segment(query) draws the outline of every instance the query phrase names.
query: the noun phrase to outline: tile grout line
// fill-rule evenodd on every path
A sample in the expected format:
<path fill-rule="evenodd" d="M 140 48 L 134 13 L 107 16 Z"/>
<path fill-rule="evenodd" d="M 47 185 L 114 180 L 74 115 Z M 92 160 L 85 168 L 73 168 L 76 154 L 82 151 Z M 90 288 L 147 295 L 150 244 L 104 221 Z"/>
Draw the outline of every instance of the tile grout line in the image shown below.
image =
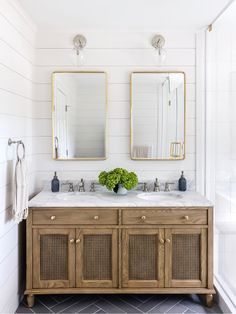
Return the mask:
<path fill-rule="evenodd" d="M 50 313 L 53 313 L 50 308 L 39 299 L 37 297 L 37 301 L 42 305 L 48 309 Z M 35 311 L 34 313 L 36 313 Z"/>
<path fill-rule="evenodd" d="M 117 306 L 114 304 L 113 304 L 108 300 L 103 297 L 101 297 L 101 299 L 113 306 L 121 310 L 122 312 L 120 313 L 127 313 L 125 312 Z M 118 311 L 117 313 L 119 313 Z"/>
<path fill-rule="evenodd" d="M 148 313 L 154 309 L 155 307 L 160 305 L 166 301 L 167 299 L 168 301 L 168 297 L 166 298 L 160 302 L 158 303 L 149 310 L 146 312 Z"/>
<path fill-rule="evenodd" d="M 169 308 L 167 312 L 164 312 L 164 314 L 168 313 L 168 312 L 178 304 L 182 302 L 183 298 L 181 299 L 171 307 Z"/>
<path fill-rule="evenodd" d="M 100 300 L 100 296 L 99 299 L 94 302 L 92 302 L 92 303 L 88 305 L 83 308 L 78 312 L 76 313 L 79 313 L 83 310 L 92 305 L 96 305 L 100 310 L 104 310 L 97 305 L 95 304 Z M 95 313 L 98 312 L 97 310 Z"/>
<path fill-rule="evenodd" d="M 81 300 L 77 301 L 75 303 L 71 304 L 63 309 L 63 310 L 59 312 L 56 313 L 62 313 L 62 311 L 65 311 L 67 309 L 77 304 L 81 303 Z M 92 305 L 99 300 L 95 300 L 97 301 L 93 302 L 90 304 L 81 309 L 80 311 L 91 305 Z M 86 299 L 86 297 L 84 294 L 84 299 Z M 82 300 L 83 302 L 83 299 Z"/>
<path fill-rule="evenodd" d="M 145 313 L 143 311 L 138 308 L 138 307 L 133 305 L 127 301 L 122 299 L 123 298 L 118 297 L 119 300 L 124 303 L 127 304 L 133 308 L 137 310 L 143 312 L 141 313 Z M 136 298 L 135 299 L 138 301 L 141 301 Z M 144 302 L 141 303 L 144 304 Z"/>

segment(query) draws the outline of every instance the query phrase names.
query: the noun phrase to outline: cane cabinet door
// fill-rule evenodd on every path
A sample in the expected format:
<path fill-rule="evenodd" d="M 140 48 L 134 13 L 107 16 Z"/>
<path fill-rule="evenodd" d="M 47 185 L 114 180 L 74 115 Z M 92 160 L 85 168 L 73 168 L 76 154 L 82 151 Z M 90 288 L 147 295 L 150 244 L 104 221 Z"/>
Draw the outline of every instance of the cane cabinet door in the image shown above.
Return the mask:
<path fill-rule="evenodd" d="M 74 277 L 75 273 L 75 229 L 42 228 L 37 229 L 33 229 L 33 270 L 34 268 L 33 277 L 33 288 L 57 288 L 74 287 L 75 283 Z"/>
<path fill-rule="evenodd" d="M 164 229 L 124 229 L 122 235 L 122 287 L 164 287 Z"/>
<path fill-rule="evenodd" d="M 118 244 L 117 229 L 76 229 L 76 287 L 117 287 L 118 285 L 117 279 L 118 269 Z"/>
<path fill-rule="evenodd" d="M 174 229 L 165 229 L 165 287 L 206 287 L 206 277 L 207 255 L 207 229 L 203 228 L 178 228 Z"/>

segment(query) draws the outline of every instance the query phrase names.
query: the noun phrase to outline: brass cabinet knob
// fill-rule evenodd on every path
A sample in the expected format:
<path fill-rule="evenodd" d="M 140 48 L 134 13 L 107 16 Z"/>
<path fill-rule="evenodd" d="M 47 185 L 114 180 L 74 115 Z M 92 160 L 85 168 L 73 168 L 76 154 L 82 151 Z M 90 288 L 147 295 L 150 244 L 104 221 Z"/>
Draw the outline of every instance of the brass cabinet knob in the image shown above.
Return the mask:
<path fill-rule="evenodd" d="M 169 243 L 172 241 L 170 239 L 166 239 L 166 242 Z"/>
<path fill-rule="evenodd" d="M 99 216 L 95 215 L 97 216 L 94 216 L 94 219 L 97 220 L 99 219 Z"/>
<path fill-rule="evenodd" d="M 159 239 L 159 242 L 162 244 L 164 244 L 165 240 L 164 242 L 164 239 L 160 238 L 162 239 Z"/>
<path fill-rule="evenodd" d="M 70 239 L 69 241 L 72 245 L 75 241 L 75 239 Z"/>
<path fill-rule="evenodd" d="M 82 241 L 79 239 L 80 238 L 76 239 L 76 244 L 80 243 Z"/>
<path fill-rule="evenodd" d="M 189 220 L 189 216 L 185 215 L 187 216 L 184 216 L 184 218 L 187 222 Z"/>
<path fill-rule="evenodd" d="M 145 220 L 146 218 L 146 216 L 141 216 L 141 220 Z"/>
<path fill-rule="evenodd" d="M 51 220 L 55 220 L 56 216 L 55 217 L 54 215 L 50 217 Z"/>

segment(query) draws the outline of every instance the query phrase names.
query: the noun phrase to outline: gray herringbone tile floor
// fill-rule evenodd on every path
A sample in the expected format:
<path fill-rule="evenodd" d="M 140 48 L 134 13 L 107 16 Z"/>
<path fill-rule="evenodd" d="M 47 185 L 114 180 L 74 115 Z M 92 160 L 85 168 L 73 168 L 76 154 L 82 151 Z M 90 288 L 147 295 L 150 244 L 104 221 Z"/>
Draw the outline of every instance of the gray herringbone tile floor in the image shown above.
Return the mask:
<path fill-rule="evenodd" d="M 27 308 L 25 301 L 22 302 L 16 312 L 17 313 L 173 313 L 223 313 L 216 304 L 211 308 L 205 307 L 198 296 L 194 295 L 49 295 L 36 296 L 35 306 L 31 309 Z"/>

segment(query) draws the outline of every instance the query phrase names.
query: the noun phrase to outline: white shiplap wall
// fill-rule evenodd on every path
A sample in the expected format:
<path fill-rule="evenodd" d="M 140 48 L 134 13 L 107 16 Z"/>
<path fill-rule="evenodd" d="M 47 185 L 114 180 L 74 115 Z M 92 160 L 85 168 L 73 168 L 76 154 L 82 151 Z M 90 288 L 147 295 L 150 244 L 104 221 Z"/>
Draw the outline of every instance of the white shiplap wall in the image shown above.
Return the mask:
<path fill-rule="evenodd" d="M 29 167 L 30 181 L 30 193 L 34 193 L 34 172 L 32 160 L 32 119 L 33 67 L 35 51 L 34 44 L 34 26 L 15 0 L 1 0 L 0 3 L 0 289 L 1 293 L 0 300 L 0 313 L 12 313 L 17 307 L 24 279 L 22 275 L 22 271 L 25 267 L 22 263 L 24 251 L 22 223 L 19 227 L 12 219 L 12 183 L 15 160 L 15 151 L 14 147 L 8 147 L 7 142 L 9 137 L 16 139 L 22 139 L 25 143 L 27 150 L 27 158 Z"/>
<path fill-rule="evenodd" d="M 51 179 L 54 170 L 57 170 L 61 179 L 78 179 L 82 176 L 86 179 L 95 179 L 101 170 L 117 167 L 123 167 L 136 171 L 141 179 L 154 179 L 156 176 L 163 180 L 170 179 L 178 179 L 180 170 L 185 170 L 188 179 L 195 180 L 195 36 L 194 32 L 181 32 L 161 31 L 166 39 L 167 59 L 164 67 L 155 67 L 154 59 L 150 45 L 150 40 L 154 32 L 150 31 L 140 32 L 113 32 L 109 31 L 99 32 L 88 32 L 79 30 L 87 37 L 87 46 L 84 53 L 85 57 L 83 66 L 78 68 L 74 67 L 71 48 L 73 36 L 78 32 L 39 32 L 37 38 L 36 63 L 34 79 L 37 83 L 35 92 L 34 115 L 34 135 L 37 139 L 36 144 L 36 154 L 38 188 L 42 187 L 42 180 Z M 108 75 L 109 143 L 109 158 L 105 161 L 72 161 L 74 162 L 53 161 L 51 157 L 51 73 L 56 70 L 90 70 L 106 71 Z M 186 72 L 187 80 L 187 155 L 185 161 L 131 161 L 129 155 L 129 149 L 130 133 L 129 129 L 130 121 L 130 88 L 129 81 L 131 71 L 141 71 L 164 70 L 178 70 Z"/>

